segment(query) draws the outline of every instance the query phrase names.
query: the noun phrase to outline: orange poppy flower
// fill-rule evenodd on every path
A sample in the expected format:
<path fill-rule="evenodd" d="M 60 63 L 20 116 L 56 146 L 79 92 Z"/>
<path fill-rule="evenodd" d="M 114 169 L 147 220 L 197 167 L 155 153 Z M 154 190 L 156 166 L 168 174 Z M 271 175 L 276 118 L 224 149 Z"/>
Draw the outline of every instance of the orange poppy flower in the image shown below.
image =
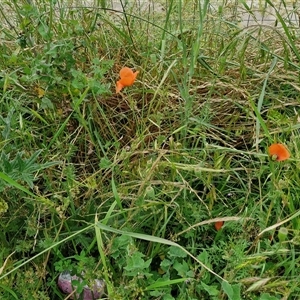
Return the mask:
<path fill-rule="evenodd" d="M 120 74 L 120 80 L 117 81 L 116 86 L 116 93 L 118 93 L 125 87 L 131 86 L 134 83 L 138 73 L 139 73 L 139 71 L 133 72 L 130 68 L 126 67 L 123 67 L 120 71 L 119 76 Z"/>
<path fill-rule="evenodd" d="M 215 224 L 215 229 L 218 231 L 221 229 L 224 223 L 224 221 L 219 221 L 215 222 L 214 226 Z"/>
<path fill-rule="evenodd" d="M 283 144 L 277 143 L 275 144 L 273 144 L 268 148 L 269 152 L 270 155 L 276 157 L 275 159 L 278 161 L 283 161 L 289 158 L 290 156 L 290 154 L 287 148 Z"/>

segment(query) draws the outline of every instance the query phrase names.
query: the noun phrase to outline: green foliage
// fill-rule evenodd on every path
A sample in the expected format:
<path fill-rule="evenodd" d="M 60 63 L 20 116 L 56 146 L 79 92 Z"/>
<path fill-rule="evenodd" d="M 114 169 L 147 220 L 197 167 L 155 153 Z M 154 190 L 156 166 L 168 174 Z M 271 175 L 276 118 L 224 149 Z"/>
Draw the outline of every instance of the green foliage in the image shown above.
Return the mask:
<path fill-rule="evenodd" d="M 24 153 L 18 152 L 14 158 L 10 160 L 10 155 L 2 152 L 0 156 L 0 171 L 8 176 L 12 179 L 17 181 L 24 182 L 31 188 L 34 188 L 33 181 L 34 183 L 36 173 L 41 170 L 45 169 L 57 164 L 57 162 L 52 162 L 41 164 L 35 163 L 38 157 L 42 151 L 38 150 L 29 158 L 23 158 Z M 0 191 L 3 191 L 7 184 L 3 180 L 0 184 Z"/>
<path fill-rule="evenodd" d="M 222 284 L 222 288 L 228 297 L 228 299 L 232 300 L 234 299 L 238 300 L 242 299 L 240 295 L 241 290 L 241 286 L 240 284 L 232 285 L 227 282 L 223 281 Z"/>
<path fill-rule="evenodd" d="M 251 299 L 260 300 L 295 299 L 299 297 L 299 228 L 299 110 L 299 43 L 288 1 L 282 1 L 281 5 L 269 0 L 257 8 L 244 1 L 230 5 L 225 1 L 154 1 L 146 10 L 137 1 L 119 2 L 112 10 L 109 1 L 96 1 L 87 7 L 72 2 L 36 0 L 32 1 L 2 1 L 0 5 L 0 217 L 0 299 L 66 299 L 56 284 L 59 274 L 67 270 L 85 279 L 74 283 L 78 292 L 98 278 L 106 281 L 105 297 L 111 299 L 213 299 Z M 139 74 L 134 84 L 115 95 L 115 84 L 122 66 L 138 69 Z M 268 157 L 268 145 L 275 143 L 285 143 L 291 154 L 290 160 L 279 162 Z M 268 16 L 275 17 L 274 24 L 260 25 Z M 222 228 L 217 231 L 213 224 L 224 220 Z M 259 10 L 263 18 L 256 18 Z"/>

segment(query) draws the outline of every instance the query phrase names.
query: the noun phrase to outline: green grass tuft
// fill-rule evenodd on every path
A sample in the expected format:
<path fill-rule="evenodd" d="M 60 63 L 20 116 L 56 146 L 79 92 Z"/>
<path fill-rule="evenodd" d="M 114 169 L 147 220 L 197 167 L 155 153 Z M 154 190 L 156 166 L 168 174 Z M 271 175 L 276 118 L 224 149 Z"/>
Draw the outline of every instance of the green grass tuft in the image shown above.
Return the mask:
<path fill-rule="evenodd" d="M 80 292 L 83 284 L 92 284 L 94 278 L 104 279 L 106 283 L 103 299 L 242 299 L 267 300 L 299 298 L 299 183 L 299 52 L 297 3 L 269 0 L 258 6 L 248 1 L 216 1 L 154 1 L 147 4 L 140 1 L 116 1 L 113 7 L 109 1 L 35 1 L 1 1 L 0 6 L 0 212 L 1 216 L 0 249 L 0 299 L 67 299 L 57 286 L 58 274 L 67 270 L 84 278 L 83 283 L 74 283 Z M 115 88 L 120 69 L 125 66 L 139 71 L 136 82 L 116 95 Z M 290 152 L 291 158 L 283 162 L 273 161 L 267 149 L 273 143 L 284 143 Z M 225 222 L 220 231 L 215 228 L 215 222 Z"/>

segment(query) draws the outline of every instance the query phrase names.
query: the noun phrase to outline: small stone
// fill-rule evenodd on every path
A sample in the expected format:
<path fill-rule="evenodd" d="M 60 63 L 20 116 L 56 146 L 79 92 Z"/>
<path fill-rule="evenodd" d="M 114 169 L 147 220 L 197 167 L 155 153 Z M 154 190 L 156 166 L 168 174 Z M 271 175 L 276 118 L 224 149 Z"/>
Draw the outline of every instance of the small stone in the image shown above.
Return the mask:
<path fill-rule="evenodd" d="M 74 280 L 81 282 L 82 282 L 83 279 L 76 275 L 72 276 L 70 272 L 68 271 L 64 271 L 59 275 L 58 280 L 58 286 L 62 292 L 66 294 L 70 294 L 73 293 L 76 288 L 77 287 L 73 287 L 72 282 Z M 102 295 L 104 290 L 105 284 L 103 280 L 96 279 L 94 280 L 94 284 L 91 288 L 87 285 L 84 286 L 83 291 L 83 300 L 94 300 L 99 299 Z M 74 294 L 70 296 L 70 299 L 74 299 Z M 76 296 L 76 300 L 80 296 L 77 292 Z M 84 276 L 84 274 L 81 275 Z"/>

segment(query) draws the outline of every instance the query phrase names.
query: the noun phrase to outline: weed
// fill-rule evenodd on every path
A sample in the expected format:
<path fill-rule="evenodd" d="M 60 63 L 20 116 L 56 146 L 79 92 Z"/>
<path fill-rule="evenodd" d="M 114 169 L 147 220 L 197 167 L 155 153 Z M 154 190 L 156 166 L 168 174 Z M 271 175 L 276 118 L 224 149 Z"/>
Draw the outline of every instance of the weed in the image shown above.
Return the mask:
<path fill-rule="evenodd" d="M 37 0 L 33 1 L 2 1 L 0 5 L 0 90 L 0 219 L 0 291 L 1 299 L 66 299 L 57 284 L 58 276 L 65 271 L 80 278 L 73 283 L 79 293 L 96 279 L 105 280 L 105 299 L 253 299 L 258 300 L 297 299 L 299 295 L 299 164 L 299 44 L 297 36 L 297 3 L 293 7 L 286 1 L 277 2 L 269 0 L 259 7 L 246 1 L 234 4 L 227 1 L 156 1 L 148 5 L 139 1 L 122 1 L 112 4 L 107 1 L 91 1 L 87 3 Z M 129 77 L 118 73 L 123 69 L 130 70 Z"/>

